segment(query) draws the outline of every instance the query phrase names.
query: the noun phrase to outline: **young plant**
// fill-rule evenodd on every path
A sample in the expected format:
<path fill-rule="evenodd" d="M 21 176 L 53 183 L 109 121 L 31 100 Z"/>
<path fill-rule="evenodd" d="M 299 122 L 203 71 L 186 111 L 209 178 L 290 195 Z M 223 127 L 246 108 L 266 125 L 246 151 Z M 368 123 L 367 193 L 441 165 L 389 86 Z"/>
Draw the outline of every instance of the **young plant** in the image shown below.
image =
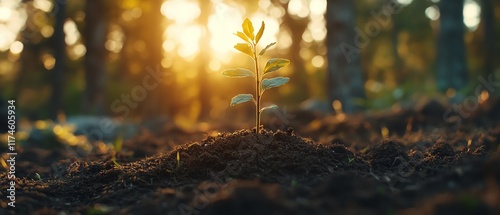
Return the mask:
<path fill-rule="evenodd" d="M 247 18 L 243 21 L 242 28 L 243 32 L 239 31 L 234 34 L 242 39 L 245 43 L 237 43 L 234 48 L 243 53 L 251 57 L 254 63 L 254 71 L 242 68 L 229 69 L 223 72 L 221 75 L 232 78 L 236 78 L 253 77 L 255 82 L 255 97 L 251 94 L 240 94 L 232 98 L 230 106 L 232 106 L 250 101 L 254 102 L 255 108 L 256 134 L 259 133 L 261 113 L 265 110 L 278 108 L 278 105 L 272 105 L 261 108 L 261 99 L 265 90 L 283 85 L 289 81 L 289 77 L 284 77 L 264 78 L 264 77 L 281 68 L 286 66 L 291 62 L 287 59 L 279 58 L 273 58 L 268 61 L 263 69 L 264 70 L 259 70 L 259 57 L 263 55 L 271 47 L 277 43 L 275 42 L 269 44 L 258 52 L 257 49 L 257 45 L 263 35 L 265 27 L 265 24 L 262 20 L 262 24 L 257 34 L 254 34 L 254 30 L 252 22 Z"/>

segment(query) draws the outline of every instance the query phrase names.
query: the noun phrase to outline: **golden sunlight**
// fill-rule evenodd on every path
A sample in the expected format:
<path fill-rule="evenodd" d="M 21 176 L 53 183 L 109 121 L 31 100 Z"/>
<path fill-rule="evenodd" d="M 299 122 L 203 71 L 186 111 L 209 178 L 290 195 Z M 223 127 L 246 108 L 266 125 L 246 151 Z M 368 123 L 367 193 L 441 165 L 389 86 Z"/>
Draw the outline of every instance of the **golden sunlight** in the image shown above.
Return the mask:
<path fill-rule="evenodd" d="M 211 35 L 210 47 L 215 53 L 215 57 L 219 60 L 221 60 L 225 63 L 230 60 L 225 56 L 233 49 L 233 45 L 239 41 L 237 37 L 232 34 L 235 33 L 235 29 L 240 29 L 241 22 L 242 18 L 243 20 L 244 8 L 235 6 L 231 6 L 221 2 L 217 2 L 215 6 L 215 14 L 211 15 L 209 19 L 208 28 Z"/>
<path fill-rule="evenodd" d="M 11 1 L 1 1 L 0 4 L 0 51 L 6 51 L 10 49 L 12 43 L 14 43 L 17 39 L 17 35 L 24 26 L 27 18 L 26 10 L 24 7 L 20 7 L 20 0 L 15 0 Z"/>
<path fill-rule="evenodd" d="M 105 48 L 110 51 L 114 53 L 118 53 L 122 50 L 125 38 L 125 33 L 124 35 L 123 31 L 120 26 L 116 25 L 112 25 L 107 36 L 107 40 L 105 43 Z"/>
<path fill-rule="evenodd" d="M 464 6 L 463 12 L 464 18 L 464 23 L 468 29 L 472 31 L 476 30 L 480 22 L 480 19 L 481 9 L 479 5 L 476 1 L 470 0 L 466 0 Z"/>
<path fill-rule="evenodd" d="M 189 61 L 200 52 L 199 41 L 202 39 L 205 26 L 202 26 L 196 21 L 202 11 L 199 5 L 196 1 L 184 0 L 166 0 L 161 7 L 161 13 L 169 20 L 173 22 L 165 29 L 164 40 L 162 46 L 165 52 L 175 52 L 181 57 Z M 244 6 L 228 4 L 221 1 L 213 0 L 213 6 L 210 10 L 211 14 L 208 19 L 207 29 L 210 34 L 210 52 L 214 53 L 210 62 L 209 68 L 214 71 L 219 69 L 221 64 L 227 64 L 231 59 L 228 57 L 237 52 L 233 48 L 233 44 L 239 42 L 239 38 L 232 34 L 241 28 L 241 22 L 244 18 L 246 11 Z M 266 24 L 266 34 L 261 38 L 260 46 L 262 47 L 269 43 L 276 41 L 279 29 L 279 18 L 273 16 L 282 16 L 284 12 L 269 5 L 262 4 L 269 1 L 261 1 L 258 3 L 264 7 L 272 7 L 269 14 L 264 9 L 251 15 L 249 18 L 254 22 L 255 28 L 259 28 L 263 20 Z"/>
<path fill-rule="evenodd" d="M 80 34 L 77 28 L 76 24 L 73 20 L 69 19 L 64 23 L 64 25 L 65 41 L 67 45 L 74 45 L 80 38 Z"/>
<path fill-rule="evenodd" d="M 51 70 L 55 66 L 56 60 L 53 56 L 54 55 L 48 54 L 50 53 L 46 53 L 42 55 L 41 58 L 43 65 L 46 68 L 44 69 Z"/>
<path fill-rule="evenodd" d="M 24 47 L 23 43 L 19 41 L 16 41 L 12 43 L 10 47 L 10 51 L 12 54 L 16 54 L 16 55 L 21 53 Z"/>
<path fill-rule="evenodd" d="M 34 0 L 33 2 L 33 6 L 36 8 L 41 10 L 45 12 L 50 12 L 52 10 L 53 6 L 53 5 L 52 1 L 46 0 Z"/>
<path fill-rule="evenodd" d="M 161 13 L 167 18 L 173 20 L 178 24 L 188 24 L 197 18 L 200 14 L 200 9 L 198 3 L 193 1 L 185 0 L 168 0 L 163 3 L 161 7 Z"/>
<path fill-rule="evenodd" d="M 164 51 L 171 52 L 177 49 L 177 54 L 183 58 L 191 60 L 190 58 L 194 57 L 200 51 L 198 45 L 202 32 L 202 28 L 196 24 L 195 20 L 197 19 L 201 12 L 201 11 L 197 2 L 185 0 L 170 0 L 164 2 L 161 7 L 161 13 L 169 20 L 174 22 L 166 28 L 164 34 L 165 39 L 162 45 Z"/>

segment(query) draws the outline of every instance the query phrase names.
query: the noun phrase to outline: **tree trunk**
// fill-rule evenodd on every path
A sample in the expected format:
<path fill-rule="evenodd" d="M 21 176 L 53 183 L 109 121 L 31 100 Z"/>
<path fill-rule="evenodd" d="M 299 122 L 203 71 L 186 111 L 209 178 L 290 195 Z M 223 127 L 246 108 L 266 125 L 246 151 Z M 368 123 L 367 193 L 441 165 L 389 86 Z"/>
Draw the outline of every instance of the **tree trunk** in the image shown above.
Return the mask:
<path fill-rule="evenodd" d="M 206 120 L 208 119 L 211 107 L 210 102 L 211 95 L 210 90 L 210 85 L 208 76 L 207 71 L 207 66 L 209 63 L 209 58 L 210 54 L 209 52 L 210 48 L 209 44 L 210 38 L 210 34 L 208 30 L 208 21 L 211 11 L 211 5 L 210 1 L 200 1 L 201 14 L 198 19 L 201 26 L 203 26 L 203 33 L 199 43 L 200 51 L 198 55 L 198 61 L 199 67 L 198 71 L 199 89 L 198 97 L 200 101 L 200 111 L 199 120 Z"/>
<path fill-rule="evenodd" d="M 306 71 L 304 59 L 301 57 L 300 52 L 302 48 L 302 36 L 307 28 L 307 26 L 310 20 L 302 18 L 294 18 L 290 13 L 286 13 L 283 17 L 283 25 L 286 25 L 290 31 L 290 35 L 292 40 L 292 43 L 289 50 L 290 54 L 291 65 L 293 66 L 293 75 L 289 83 L 294 86 L 300 90 L 302 95 L 306 97 L 310 95 L 310 89 L 307 80 L 309 79 L 307 71 Z M 288 3 L 283 4 L 283 8 L 287 9 L 289 6 L 289 1 Z"/>
<path fill-rule="evenodd" d="M 494 63 L 495 55 L 494 48 L 495 50 L 494 43 L 494 10 L 493 12 L 494 6 L 491 0 L 481 0 L 481 11 L 482 16 L 481 19 L 483 23 L 483 32 L 484 36 L 483 40 L 484 48 L 484 59 L 483 74 L 486 75 L 492 74 L 494 71 Z"/>
<path fill-rule="evenodd" d="M 160 9 L 163 2 L 162 0 L 151 0 L 149 1 L 144 1 L 144 4 L 149 4 L 144 6 L 143 10 L 142 21 L 146 23 L 159 23 L 154 25 L 140 25 L 134 30 L 142 32 L 140 37 L 145 43 L 147 52 L 147 58 L 144 60 L 146 68 L 144 72 L 145 76 L 147 74 L 147 70 L 151 71 L 155 71 L 159 74 L 161 79 L 158 83 L 158 87 L 156 87 L 149 92 L 148 93 L 146 98 L 140 105 L 141 115 L 148 118 L 157 117 L 166 113 L 167 109 L 168 103 L 173 101 L 172 97 L 167 96 L 168 89 L 165 78 L 165 69 L 160 65 L 163 58 L 163 50 L 162 46 L 163 40 L 162 36 L 163 34 L 163 28 L 161 24 L 163 19 Z"/>
<path fill-rule="evenodd" d="M 464 38 L 464 33 L 463 12 L 464 0 L 441 0 L 439 4 L 440 12 L 440 27 L 437 44 L 437 53 L 436 80 L 438 89 L 443 92 L 450 88 L 457 90 L 462 89 L 467 83 L 468 72 L 467 71 L 466 52 Z"/>
<path fill-rule="evenodd" d="M 100 0 L 87 0 L 86 4 L 85 31 L 83 35 L 85 44 L 87 49 L 84 62 L 86 71 L 85 76 L 86 86 L 85 97 L 83 103 L 83 113 L 92 114 L 104 114 L 105 92 L 106 72 L 105 68 L 106 64 L 106 54 L 105 43 L 107 35 L 107 30 L 108 28 L 105 16 L 106 10 L 104 2 Z"/>
<path fill-rule="evenodd" d="M 65 20 L 65 2 L 55 1 L 55 8 L 54 6 L 55 18 L 54 33 L 52 39 L 54 50 L 54 56 L 56 60 L 54 67 L 51 73 L 52 89 L 51 101 L 49 114 L 52 120 L 57 120 L 57 116 L 63 109 L 63 87 L 64 81 L 65 59 L 65 47 L 64 33 L 63 28 Z"/>
<path fill-rule="evenodd" d="M 355 33 L 355 11 L 354 2 L 350 0 L 334 0 L 328 1 L 326 14 L 327 26 L 328 73 L 327 92 L 330 103 L 338 99 L 342 104 L 343 112 L 352 113 L 360 110 L 361 108 L 354 100 L 365 97 L 363 77 L 359 54 L 361 44 L 355 40 L 360 37 Z"/>
<path fill-rule="evenodd" d="M 406 74 L 404 70 L 404 64 L 399 54 L 398 48 L 399 42 L 399 34 L 401 30 L 401 25 L 400 21 L 398 21 L 396 16 L 394 14 L 392 17 L 392 23 L 393 23 L 391 31 L 391 35 L 392 51 L 394 59 L 394 72 L 396 83 L 397 87 L 398 86 L 404 83 Z"/>

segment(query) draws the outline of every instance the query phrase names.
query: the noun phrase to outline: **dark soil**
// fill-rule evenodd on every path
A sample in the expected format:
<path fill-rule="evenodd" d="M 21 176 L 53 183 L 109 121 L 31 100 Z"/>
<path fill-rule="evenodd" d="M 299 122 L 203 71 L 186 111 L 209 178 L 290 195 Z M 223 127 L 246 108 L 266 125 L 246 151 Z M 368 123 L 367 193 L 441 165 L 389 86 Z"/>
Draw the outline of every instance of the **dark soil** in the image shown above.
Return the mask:
<path fill-rule="evenodd" d="M 491 111 L 484 111 L 458 129 L 453 129 L 444 125 L 436 126 L 433 120 L 438 104 L 432 103 L 419 110 L 388 115 L 352 116 L 341 122 L 332 115 L 319 121 L 314 129 L 309 126 L 301 128 L 299 137 L 293 129 L 273 131 L 261 130 L 258 136 L 253 130 L 219 133 L 207 136 L 202 140 L 176 146 L 164 135 L 144 134 L 124 143 L 122 151 L 116 152 L 103 149 L 94 151 L 83 156 L 77 156 L 66 147 L 46 149 L 37 147 L 19 147 L 16 168 L 16 208 L 12 211 L 6 204 L 8 182 L 6 172 L 0 172 L 0 181 L 2 186 L 0 214 L 59 214 L 63 212 L 69 214 L 285 214 L 500 214 L 500 160 L 497 154 L 497 149 L 500 142 L 500 127 L 493 121 L 480 121 L 484 115 L 491 116 Z M 187 143 L 200 135 L 177 131 L 176 141 L 184 139 Z M 386 126 L 392 134 L 387 138 L 382 138 L 379 131 Z M 306 139 L 300 136 L 310 136 L 315 140 Z M 41 176 L 41 180 L 37 179 L 36 172 Z"/>

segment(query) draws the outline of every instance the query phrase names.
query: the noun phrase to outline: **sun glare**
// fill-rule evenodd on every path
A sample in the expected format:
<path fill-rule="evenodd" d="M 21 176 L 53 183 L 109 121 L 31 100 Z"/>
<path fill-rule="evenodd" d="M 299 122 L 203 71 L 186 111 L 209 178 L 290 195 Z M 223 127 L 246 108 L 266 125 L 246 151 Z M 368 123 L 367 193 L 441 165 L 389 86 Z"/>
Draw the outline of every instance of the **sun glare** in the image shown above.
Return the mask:
<path fill-rule="evenodd" d="M 20 6 L 20 0 L 15 0 L 11 1 L 0 1 L 0 51 L 6 51 L 10 49 L 12 43 L 14 43 L 17 39 L 17 35 L 24 26 L 27 18 L 26 9 Z"/>
<path fill-rule="evenodd" d="M 170 0 L 164 2 L 161 7 L 161 13 L 167 18 L 174 21 L 178 24 L 187 24 L 199 17 L 201 11 L 197 2 L 186 0 Z"/>
<path fill-rule="evenodd" d="M 184 0 L 169 0 L 164 2 L 161 8 L 162 14 L 171 22 L 165 30 L 164 39 L 162 46 L 165 52 L 175 52 L 181 57 L 189 61 L 200 52 L 199 42 L 203 36 L 204 28 L 206 27 L 210 35 L 209 48 L 213 58 L 209 66 L 210 69 L 219 69 L 222 63 L 229 63 L 230 59 L 228 56 L 236 52 L 233 48 L 233 44 L 239 42 L 239 38 L 232 34 L 242 27 L 240 23 L 244 18 L 246 11 L 244 7 L 237 5 L 232 5 L 216 0 L 212 1 L 213 8 L 202 8 L 205 10 L 209 10 L 213 13 L 209 16 L 207 26 L 199 26 L 197 19 L 201 12 L 198 3 L 194 1 Z M 262 12 L 257 12 L 249 17 L 254 23 L 254 28 L 259 29 L 262 21 L 266 22 L 266 30 L 267 34 L 263 36 L 260 42 L 261 46 L 276 41 L 279 28 L 278 17 L 274 17 Z M 270 4 L 264 4 L 265 1 L 260 1 L 260 7 L 268 7 L 277 15 L 282 15 L 282 11 L 278 10 Z"/>
<path fill-rule="evenodd" d="M 125 38 L 125 33 L 124 35 L 123 31 L 120 26 L 116 25 L 111 25 L 109 32 L 107 36 L 107 40 L 105 43 L 105 48 L 110 51 L 114 53 L 118 53 L 122 50 Z"/>
<path fill-rule="evenodd" d="M 412 3 L 414 1 L 412 0 L 397 0 L 398 3 L 404 6 L 406 6 Z"/>
<path fill-rule="evenodd" d="M 34 0 L 33 2 L 33 6 L 36 8 L 41 10 L 45 12 L 50 12 L 52 9 L 53 5 L 51 1 L 45 0 Z"/>
<path fill-rule="evenodd" d="M 307 2 L 304 0 L 290 0 L 289 4 L 288 5 L 288 12 L 293 15 L 295 15 L 301 18 L 304 18 L 308 16 L 310 12 L 309 7 L 307 7 Z"/>
<path fill-rule="evenodd" d="M 201 11 L 197 2 L 185 0 L 170 0 L 164 2 L 161 7 L 161 13 L 169 20 L 173 22 L 165 29 L 164 40 L 162 46 L 165 52 L 171 52 L 176 50 L 178 55 L 183 58 L 188 60 L 196 55 L 199 51 L 199 41 L 201 38 L 202 32 L 202 28 L 196 24 L 196 19 L 200 16 Z"/>
<path fill-rule="evenodd" d="M 481 9 L 477 2 L 473 0 L 466 0 L 465 3 L 463 11 L 464 18 L 464 22 L 467 28 L 472 31 L 476 30 L 480 22 L 480 17 Z"/>
<path fill-rule="evenodd" d="M 3 22 L 8 21 L 10 19 L 12 12 L 12 10 L 6 7 L 0 7 L 0 21 Z"/>
<path fill-rule="evenodd" d="M 429 7 L 425 10 L 426 17 L 427 16 L 429 19 L 434 20 L 438 20 L 440 16 L 440 14 L 439 10 L 437 6 L 431 6 Z"/>
<path fill-rule="evenodd" d="M 181 33 L 177 35 L 178 37 L 176 38 L 180 41 L 179 55 L 184 58 L 188 58 L 196 55 L 199 51 L 199 47 L 198 43 L 201 38 L 202 30 L 200 26 L 196 25 L 191 26 L 179 29 Z"/>
<path fill-rule="evenodd" d="M 64 25 L 65 41 L 67 45 L 74 45 L 80 38 L 80 34 L 77 28 L 76 24 L 73 20 L 69 19 L 64 23 Z"/>
<path fill-rule="evenodd" d="M 229 59 L 224 60 L 225 57 L 232 49 L 234 44 L 238 42 L 238 38 L 234 36 L 235 30 L 241 28 L 240 22 L 243 18 L 244 8 L 233 6 L 220 2 L 215 2 L 215 13 L 210 16 L 208 25 L 208 29 L 211 35 L 210 48 L 215 52 L 215 56 L 220 60 L 223 60 L 226 64 Z"/>
<path fill-rule="evenodd" d="M 24 47 L 23 43 L 19 41 L 17 41 L 13 42 L 10 46 L 10 51 L 12 54 L 16 54 L 16 55 L 21 53 Z"/>

